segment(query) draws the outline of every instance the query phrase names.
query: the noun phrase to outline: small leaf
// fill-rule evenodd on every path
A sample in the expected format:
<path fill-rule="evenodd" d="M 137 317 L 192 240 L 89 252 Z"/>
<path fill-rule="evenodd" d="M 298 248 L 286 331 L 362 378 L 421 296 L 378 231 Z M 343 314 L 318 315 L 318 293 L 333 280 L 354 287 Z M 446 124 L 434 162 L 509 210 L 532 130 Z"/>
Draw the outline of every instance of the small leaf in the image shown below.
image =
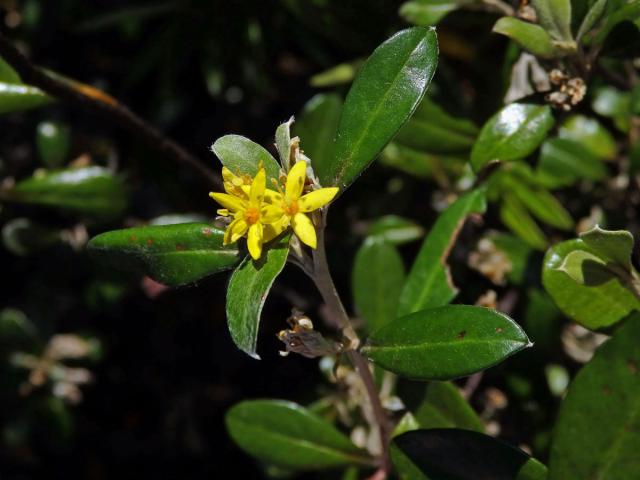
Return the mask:
<path fill-rule="evenodd" d="M 431 28 L 415 27 L 397 33 L 378 47 L 369 58 L 358 74 L 350 90 L 343 107 L 339 123 L 331 162 L 319 165 L 316 171 L 322 185 L 345 188 L 357 178 L 408 119 L 421 101 L 435 72 L 438 50 L 435 30 Z"/>
<path fill-rule="evenodd" d="M 473 0 L 412 0 L 404 3 L 400 6 L 399 14 L 406 21 L 415 25 L 428 26 L 435 25 L 449 13 L 467 4 L 473 3 Z"/>
<path fill-rule="evenodd" d="M 571 29 L 571 0 L 532 0 L 532 4 L 536 11 L 540 25 L 549 32 L 552 37 L 557 40 L 569 42 L 573 40 Z"/>
<path fill-rule="evenodd" d="M 123 180 L 105 168 L 96 166 L 91 167 L 75 168 L 42 172 L 36 172 L 33 177 L 20 181 L 11 189 L 6 192 L 6 199 L 17 202 L 48 206 L 75 211 L 104 219 L 117 217 L 126 209 L 127 197 L 125 186 Z"/>
<path fill-rule="evenodd" d="M 225 419 L 228 432 L 236 444 L 247 453 L 262 461 L 284 468 L 294 470 L 318 470 L 358 464 L 368 464 L 369 460 L 364 452 L 353 445 L 349 439 L 328 422 L 299 405 L 291 402 L 272 400 L 253 400 L 239 403 L 228 411 Z"/>
<path fill-rule="evenodd" d="M 627 92 L 622 92 L 612 87 L 601 87 L 596 90 L 592 102 L 592 108 L 598 114 L 612 119 L 615 126 L 621 131 L 625 133 L 629 132 L 629 124 L 631 113 L 631 107 L 632 95 Z"/>
<path fill-rule="evenodd" d="M 576 36 L 576 41 L 579 42 L 585 34 L 587 34 L 596 24 L 602 17 L 602 16 L 605 11 L 608 1 L 609 0 L 598 0 L 590 6 L 591 7 L 585 16 L 583 20 Z"/>
<path fill-rule="evenodd" d="M 353 269 L 352 282 L 352 287 L 356 309 L 363 317 L 369 331 L 374 331 L 396 318 L 398 301 L 405 277 L 404 267 L 402 259 L 394 246 L 380 240 L 368 238 L 357 252 Z"/>
<path fill-rule="evenodd" d="M 380 155 L 379 161 L 385 165 L 399 170 L 417 178 L 433 178 L 440 183 L 447 184 L 449 180 L 446 174 L 450 172 L 456 176 L 462 174 L 467 163 L 467 159 L 462 156 L 455 156 L 435 154 L 422 152 L 393 141 L 387 145 Z"/>
<path fill-rule="evenodd" d="M 54 102 L 53 98 L 49 96 L 39 89 L 35 87 L 19 84 L 7 83 L 0 81 L 0 114 L 10 113 L 10 112 L 26 110 L 46 105 Z"/>
<path fill-rule="evenodd" d="M 415 412 L 415 417 L 420 426 L 427 429 L 436 428 L 461 428 L 480 432 L 484 432 L 484 426 L 477 414 L 463 397 L 457 387 L 450 382 L 436 382 L 427 383 L 424 399 Z"/>
<path fill-rule="evenodd" d="M 118 267 L 146 275 L 159 282 L 169 286 L 177 286 L 189 284 L 218 272 L 233 268 L 240 260 L 239 252 L 236 245 L 223 246 L 224 231 L 204 223 L 185 223 L 172 225 L 153 225 L 106 232 L 93 238 L 88 245 L 89 252 Z"/>
<path fill-rule="evenodd" d="M 419 239 L 424 236 L 424 231 L 423 227 L 411 220 L 394 215 L 388 215 L 381 217 L 367 227 L 366 235 L 394 245 L 402 245 Z"/>
<path fill-rule="evenodd" d="M 269 179 L 273 178 L 279 181 L 280 166 L 266 149 L 245 137 L 238 135 L 226 135 L 215 141 L 211 148 L 215 155 L 219 158 L 223 165 L 236 174 L 244 174 L 254 177 L 257 172 L 261 161 L 265 169 L 267 177 L 267 185 L 270 186 L 271 184 Z"/>
<path fill-rule="evenodd" d="M 488 239 L 495 245 L 496 249 L 506 255 L 510 263 L 511 268 L 507 273 L 507 277 L 509 281 L 517 285 L 522 285 L 526 279 L 527 269 L 532 252 L 532 248 L 525 242 L 521 239 L 508 233 L 498 232 L 492 232 Z"/>
<path fill-rule="evenodd" d="M 505 315 L 486 308 L 464 305 L 449 305 L 416 312 L 394 321 L 373 333 L 362 350 L 364 354 L 381 367 L 394 373 L 417 380 L 447 380 L 465 376 L 490 367 L 502 361 L 509 356 L 531 345 L 525 333 L 515 322 Z"/>
<path fill-rule="evenodd" d="M 306 156 L 310 158 L 314 171 L 318 171 L 322 169 L 332 161 L 332 147 L 342 107 L 342 100 L 338 94 L 318 94 L 306 103 L 297 123 L 293 127 L 294 133 L 300 137 L 301 147 L 304 151 Z"/>
<path fill-rule="evenodd" d="M 631 257 L 634 244 L 634 240 L 632 234 L 626 230 L 610 231 L 604 230 L 597 226 L 592 229 L 581 234 L 580 238 L 589 249 L 606 262 L 616 264 L 623 268 L 627 272 L 631 270 Z"/>
<path fill-rule="evenodd" d="M 392 439 L 392 458 L 396 467 L 400 472 L 401 479 L 413 480 L 426 479 L 476 480 L 480 479 L 503 480 L 547 480 L 547 470 L 545 466 L 519 449 L 492 437 L 477 432 L 455 429 L 432 429 L 411 431 Z"/>
<path fill-rule="evenodd" d="M 227 318 L 230 334 L 237 347 L 254 358 L 259 359 L 256 349 L 259 323 L 262 309 L 275 278 L 280 274 L 285 265 L 289 250 L 289 235 L 275 240 L 272 244 L 265 246 L 261 259 L 255 262 L 248 255 L 234 272 L 231 277 L 227 292 L 226 307 Z"/>
<path fill-rule="evenodd" d="M 535 174 L 539 183 L 548 188 L 555 188 L 572 185 L 580 178 L 596 181 L 604 179 L 607 175 L 607 171 L 603 163 L 592 153 L 579 143 L 565 138 L 554 138 L 543 142 Z"/>
<path fill-rule="evenodd" d="M 548 59 L 561 56 L 563 52 L 555 47 L 551 37 L 543 28 L 538 25 L 522 21 L 513 17 L 502 17 L 494 25 L 492 31 L 496 33 L 504 35 L 510 38 L 523 48 L 538 57 Z"/>
<path fill-rule="evenodd" d="M 637 347 L 640 339 L 640 316 L 636 313 L 617 330 L 613 337 L 599 348 L 592 359 L 575 377 L 561 406 L 552 441 L 549 468 L 549 480 L 580 480 L 589 478 L 612 479 L 634 479 L 640 471 L 640 457 L 637 452 L 640 427 L 640 351 Z"/>
<path fill-rule="evenodd" d="M 494 115 L 483 127 L 471 153 L 471 164 L 475 171 L 478 171 L 488 163 L 495 160 L 507 161 L 523 158 L 532 153 L 545 138 L 555 123 L 549 106 L 542 106 L 530 104 L 510 104 Z"/>
<path fill-rule="evenodd" d="M 558 133 L 560 138 L 570 139 L 580 144 L 590 152 L 597 157 L 609 160 L 615 158 L 617 150 L 616 144 L 613 137 L 597 120 L 581 115 L 572 115 L 564 121 L 560 128 Z"/>
<path fill-rule="evenodd" d="M 22 84 L 22 80 L 16 71 L 0 56 L 0 83 L 11 84 Z"/>
<path fill-rule="evenodd" d="M 563 262 L 557 269 L 563 271 L 576 282 L 581 285 L 592 286 L 596 286 L 601 285 L 617 277 L 612 271 L 608 269 L 605 262 L 597 256 L 589 252 L 582 250 L 576 250 L 571 252 L 565 257 Z"/>
<path fill-rule="evenodd" d="M 288 171 L 290 160 L 290 145 L 291 141 L 290 128 L 294 121 L 292 116 L 288 121 L 279 125 L 276 130 L 276 145 L 280 159 L 280 163 L 286 171 Z"/>
<path fill-rule="evenodd" d="M 71 140 L 69 127 L 59 122 L 46 121 L 41 123 L 37 126 L 36 143 L 39 155 L 44 165 L 50 168 L 57 168 L 63 165 L 69 154 Z"/>
<path fill-rule="evenodd" d="M 596 330 L 611 326 L 620 321 L 633 311 L 640 309 L 640 301 L 615 278 L 603 284 L 595 286 L 580 285 L 574 281 L 564 272 L 559 269 L 569 254 L 579 250 L 594 254 L 582 240 L 570 240 L 555 245 L 549 249 L 544 259 L 542 277 L 543 284 L 546 290 L 563 313 L 588 329 Z"/>
<path fill-rule="evenodd" d="M 452 284 L 448 267 L 446 263 L 448 255 L 467 216 L 474 213 L 481 214 L 486 210 L 485 192 L 481 190 L 474 190 L 462 196 L 440 215 L 424 241 L 410 272 L 401 294 L 398 312 L 401 316 L 427 308 L 445 305 L 451 301 L 457 295 L 458 289 Z"/>
<path fill-rule="evenodd" d="M 393 437 L 400 435 L 408 431 L 416 430 L 420 428 L 420 426 L 418 422 L 411 412 L 406 412 L 398 422 L 395 427 L 391 435 Z"/>
<path fill-rule="evenodd" d="M 507 227 L 534 249 L 539 250 L 544 250 L 547 246 L 547 239 L 519 199 L 514 194 L 505 194 L 502 199 L 500 210 L 500 219 Z"/>

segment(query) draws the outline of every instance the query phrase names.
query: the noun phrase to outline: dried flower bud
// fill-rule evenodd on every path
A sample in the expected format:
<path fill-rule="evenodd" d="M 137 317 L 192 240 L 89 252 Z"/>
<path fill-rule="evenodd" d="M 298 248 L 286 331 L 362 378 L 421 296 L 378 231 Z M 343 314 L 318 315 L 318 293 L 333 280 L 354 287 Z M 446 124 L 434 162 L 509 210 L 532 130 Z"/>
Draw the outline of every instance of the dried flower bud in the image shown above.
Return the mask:
<path fill-rule="evenodd" d="M 286 356 L 291 352 L 297 353 L 307 358 L 312 358 L 329 355 L 334 355 L 343 349 L 342 345 L 336 342 L 332 342 L 325 339 L 322 334 L 314 330 L 312 321 L 306 316 L 302 312 L 294 310 L 287 321 L 292 328 L 280 331 L 277 336 L 286 346 L 286 350 L 280 352 L 280 356 Z"/>

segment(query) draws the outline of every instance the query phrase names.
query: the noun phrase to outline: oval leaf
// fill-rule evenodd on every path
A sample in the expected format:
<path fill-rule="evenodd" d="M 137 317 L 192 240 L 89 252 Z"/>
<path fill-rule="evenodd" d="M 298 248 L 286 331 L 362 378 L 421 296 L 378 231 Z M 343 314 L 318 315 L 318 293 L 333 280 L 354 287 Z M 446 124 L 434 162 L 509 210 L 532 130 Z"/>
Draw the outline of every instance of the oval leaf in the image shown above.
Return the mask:
<path fill-rule="evenodd" d="M 498 112 L 484 125 L 474 146 L 471 155 L 471 165 L 475 171 L 479 171 L 488 163 L 494 161 L 508 161 L 523 158 L 533 152 L 546 137 L 554 122 L 550 107 L 531 104 L 510 104 Z"/>
<path fill-rule="evenodd" d="M 38 172 L 32 177 L 18 182 L 12 189 L 7 191 L 7 199 L 18 202 L 42 205 L 71 210 L 103 218 L 111 218 L 116 217 L 122 213 L 126 206 L 127 197 L 124 182 L 120 177 L 111 173 L 108 169 L 96 166 L 76 168 Z"/>
<path fill-rule="evenodd" d="M 289 250 L 289 235 L 275 240 L 267 247 L 258 261 L 252 260 L 250 256 L 246 257 L 234 272 L 231 277 L 227 292 L 226 309 L 228 325 L 231 336 L 237 347 L 254 358 L 259 359 L 256 351 L 258 330 L 262 308 L 273 283 L 284 267 L 286 262 Z"/>
<path fill-rule="evenodd" d="M 570 240 L 555 245 L 547 251 L 544 259 L 542 277 L 544 287 L 564 314 L 568 316 L 588 329 L 596 330 L 610 326 L 620 321 L 633 311 L 640 309 L 640 301 L 626 288 L 622 285 L 617 277 L 611 277 L 608 281 L 594 285 L 582 285 L 573 280 L 566 272 L 561 269 L 566 259 L 572 252 L 583 251 L 596 255 L 582 240 Z"/>
<path fill-rule="evenodd" d="M 62 166 L 68 155 L 71 141 L 69 127 L 59 122 L 46 121 L 39 124 L 37 128 L 36 138 L 36 142 L 39 155 L 44 165 L 50 168 L 57 168 Z"/>
<path fill-rule="evenodd" d="M 431 308 L 447 304 L 457 295 L 458 289 L 452 284 L 446 262 L 450 251 L 467 216 L 473 213 L 482 214 L 486 209 L 485 190 L 475 190 L 465 194 L 445 210 L 438 218 L 424 241 L 403 288 L 400 298 L 398 315 L 406 315 L 427 308 Z"/>
<path fill-rule="evenodd" d="M 418 380 L 448 380 L 468 375 L 495 365 L 511 355 L 531 345 L 524 331 L 506 315 L 487 308 L 464 305 L 450 305 L 417 312 L 394 321 L 374 333 L 363 348 L 363 353 L 381 367 L 394 373 Z"/>
<path fill-rule="evenodd" d="M 593 358 L 576 376 L 561 407 L 552 442 L 549 467 L 551 480 L 614 479 L 636 479 L 640 470 L 640 457 L 637 452 L 640 439 L 640 352 L 637 345 L 640 340 L 640 315 L 634 314 L 615 334 L 613 338 L 600 347 Z"/>
<path fill-rule="evenodd" d="M 106 232 L 93 238 L 88 245 L 89 251 L 116 266 L 146 275 L 159 282 L 171 286 L 177 286 L 191 283 L 218 272 L 232 268 L 240 259 L 237 245 L 223 246 L 224 231 L 202 222 L 170 225 L 153 225 Z"/>
<path fill-rule="evenodd" d="M 457 387 L 452 382 L 429 382 L 425 388 L 425 392 L 424 399 L 416 410 L 414 415 L 416 420 L 422 428 L 460 428 L 482 432 L 484 431 L 484 426 L 478 415 L 464 398 Z"/>
<path fill-rule="evenodd" d="M 236 174 L 243 174 L 255 177 L 261 161 L 265 169 L 268 179 L 272 178 L 279 181 L 280 167 L 278 163 L 268 151 L 258 144 L 245 137 L 238 135 L 225 135 L 215 141 L 211 148 L 213 152 L 219 159 L 223 165 Z M 270 186 L 269 179 L 268 186 Z"/>
<path fill-rule="evenodd" d="M 543 28 L 538 25 L 522 21 L 513 17 L 502 17 L 497 21 L 493 27 L 493 32 L 501 34 L 510 38 L 523 48 L 538 57 L 545 58 L 552 58 L 560 53 L 554 46 L 551 37 Z"/>
<path fill-rule="evenodd" d="M 30 109 L 46 105 L 52 103 L 54 100 L 38 88 L 26 85 L 9 83 L 0 81 L 0 114 Z"/>
<path fill-rule="evenodd" d="M 579 143 L 569 139 L 555 138 L 544 142 L 541 148 L 536 171 L 536 180 L 547 188 L 556 188 L 571 185 L 581 178 L 597 181 L 606 177 L 607 171 L 602 161 Z"/>
<path fill-rule="evenodd" d="M 430 429 L 428 430 L 414 430 L 395 437 L 392 442 L 392 458 L 396 467 L 399 471 L 401 479 L 413 480 L 426 479 L 476 480 L 480 479 L 503 480 L 546 480 L 548 468 L 519 449 L 487 435 L 471 431 L 455 429 Z"/>
<path fill-rule="evenodd" d="M 395 247 L 383 241 L 368 239 L 359 250 L 356 256 L 352 279 L 352 287 L 354 294 L 354 302 L 357 310 L 365 320 L 369 331 L 374 331 L 396 318 L 397 306 L 405 275 L 403 261 Z"/>
<path fill-rule="evenodd" d="M 226 413 L 226 426 L 231 437 L 244 451 L 264 462 L 288 469 L 297 470 L 317 470 L 357 464 L 365 464 L 370 463 L 365 453 L 353 445 L 349 439 L 328 422 L 301 406 L 291 402 L 272 400 L 255 400 L 238 403 Z"/>
<path fill-rule="evenodd" d="M 323 186 L 338 186 L 343 189 L 353 182 L 370 163 L 412 114 L 423 97 L 430 83 L 436 68 L 438 51 L 436 34 L 434 28 L 414 27 L 397 33 L 378 47 L 369 58 L 358 74 L 348 94 L 340 118 L 331 162 L 318 165 L 317 173 Z"/>

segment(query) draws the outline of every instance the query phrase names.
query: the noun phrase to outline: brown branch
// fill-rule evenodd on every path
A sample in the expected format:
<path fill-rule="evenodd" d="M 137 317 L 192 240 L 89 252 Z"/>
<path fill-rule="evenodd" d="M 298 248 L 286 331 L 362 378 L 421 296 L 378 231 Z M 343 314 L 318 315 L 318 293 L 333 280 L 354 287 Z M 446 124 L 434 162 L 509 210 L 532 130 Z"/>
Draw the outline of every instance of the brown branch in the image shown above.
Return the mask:
<path fill-rule="evenodd" d="M 219 189 L 222 185 L 220 177 L 214 172 L 205 166 L 198 158 L 137 115 L 126 106 L 107 94 L 93 87 L 67 79 L 46 71 L 32 63 L 0 32 L 0 56 L 15 69 L 25 83 L 39 88 L 48 94 L 58 99 L 99 115 L 114 123 L 131 134 L 138 137 L 149 147 L 165 157 L 170 159 L 179 164 L 188 166 L 196 171 L 208 182 Z"/>

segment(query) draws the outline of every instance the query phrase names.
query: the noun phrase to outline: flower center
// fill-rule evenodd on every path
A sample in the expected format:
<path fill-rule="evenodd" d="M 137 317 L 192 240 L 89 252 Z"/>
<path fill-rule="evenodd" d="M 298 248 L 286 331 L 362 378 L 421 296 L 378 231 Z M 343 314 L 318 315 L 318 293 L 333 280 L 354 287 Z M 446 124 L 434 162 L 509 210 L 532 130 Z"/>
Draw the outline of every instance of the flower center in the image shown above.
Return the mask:
<path fill-rule="evenodd" d="M 298 213 L 299 209 L 298 202 L 296 201 L 291 201 L 293 202 L 289 203 L 284 202 L 282 206 L 284 212 L 289 216 L 293 216 Z"/>
<path fill-rule="evenodd" d="M 246 221 L 250 224 L 254 224 L 258 221 L 260 217 L 260 213 L 258 209 L 254 208 L 249 208 L 245 211 L 244 216 Z"/>

